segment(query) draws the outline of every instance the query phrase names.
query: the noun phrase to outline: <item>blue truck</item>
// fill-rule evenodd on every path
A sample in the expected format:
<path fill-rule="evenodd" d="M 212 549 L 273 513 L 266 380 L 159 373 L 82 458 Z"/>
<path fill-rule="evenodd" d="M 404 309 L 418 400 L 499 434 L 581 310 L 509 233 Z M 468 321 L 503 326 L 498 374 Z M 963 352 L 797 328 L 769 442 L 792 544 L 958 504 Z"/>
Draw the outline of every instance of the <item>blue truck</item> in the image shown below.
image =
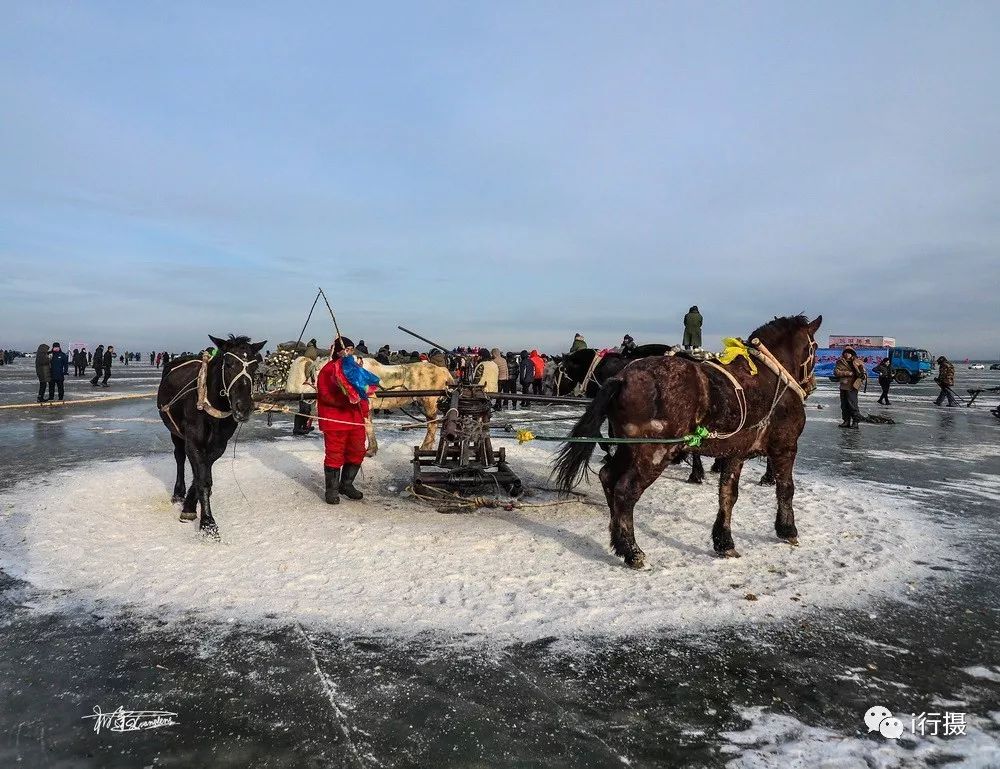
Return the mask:
<path fill-rule="evenodd" d="M 855 351 L 864 362 L 869 375 L 873 377 L 877 376 L 874 370 L 888 356 L 893 369 L 893 379 L 900 384 L 914 384 L 930 374 L 932 366 L 931 357 L 927 351 L 919 348 L 906 347 L 873 348 L 855 347 Z M 832 380 L 836 378 L 833 375 L 834 366 L 843 349 L 839 348 L 821 348 L 816 351 L 816 360 L 815 373 L 816 377 L 827 377 Z"/>

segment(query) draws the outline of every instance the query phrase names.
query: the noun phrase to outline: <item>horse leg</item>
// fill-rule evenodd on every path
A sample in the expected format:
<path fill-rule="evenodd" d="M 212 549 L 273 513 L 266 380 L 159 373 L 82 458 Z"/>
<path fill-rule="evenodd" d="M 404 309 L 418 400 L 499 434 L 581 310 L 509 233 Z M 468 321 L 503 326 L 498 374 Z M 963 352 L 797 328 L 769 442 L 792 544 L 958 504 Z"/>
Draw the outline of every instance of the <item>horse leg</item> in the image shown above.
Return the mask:
<path fill-rule="evenodd" d="M 764 473 L 759 481 L 759 485 L 775 485 L 775 478 L 771 459 L 768 455 L 766 458 L 766 468 Z"/>
<path fill-rule="evenodd" d="M 739 493 L 738 484 L 744 461 L 742 457 L 729 457 L 720 474 L 719 499 L 719 511 L 712 532 L 713 547 L 717 554 L 727 557 L 739 557 L 739 553 L 736 551 L 731 532 L 731 520 L 732 510 L 738 498 Z"/>
<path fill-rule="evenodd" d="M 374 457 L 377 453 L 378 449 L 378 445 L 376 437 L 375 430 L 371 417 L 365 418 L 365 429 L 367 441 L 367 447 L 365 456 L 369 458 Z"/>
<path fill-rule="evenodd" d="M 638 569 L 645 565 L 645 554 L 635 541 L 633 514 L 635 504 L 647 487 L 654 482 L 670 459 L 675 450 L 644 446 L 627 452 L 620 448 L 616 451 L 608 478 L 614 478 L 610 499 L 612 503 L 610 524 L 611 544 L 616 554 L 624 558 L 626 565 Z M 619 471 L 615 479 L 615 467 Z"/>
<path fill-rule="evenodd" d="M 724 457 L 716 457 L 713 462 L 712 466 L 710 468 L 709 472 L 715 474 L 720 473 L 724 467 L 725 459 Z"/>
<path fill-rule="evenodd" d="M 436 420 L 437 416 L 437 400 L 433 398 L 423 399 L 422 406 L 427 422 L 427 429 L 424 440 L 421 445 L 421 450 L 431 450 L 435 448 L 438 425 Z"/>
<path fill-rule="evenodd" d="M 202 533 L 215 538 L 219 536 L 218 527 L 212 514 L 210 498 L 212 491 L 213 480 L 212 475 L 212 465 L 224 451 L 224 447 L 217 452 L 207 452 L 203 462 L 203 472 L 199 489 L 201 504 L 201 515 L 199 528 Z"/>
<path fill-rule="evenodd" d="M 792 502 L 794 494 L 793 468 L 796 455 L 795 450 L 775 455 L 769 462 L 773 466 L 776 486 L 777 508 L 777 513 L 775 521 L 775 529 L 777 537 L 793 545 L 798 545 L 797 533 Z"/>
<path fill-rule="evenodd" d="M 172 502 L 175 503 L 183 501 L 185 494 L 185 470 L 186 454 L 183 440 L 171 432 L 171 436 L 174 446 L 174 456 L 177 467 L 175 484 L 172 496 Z"/>
<path fill-rule="evenodd" d="M 692 470 L 686 482 L 694 484 L 702 484 L 705 477 L 705 473 L 702 461 L 700 455 L 696 453 L 691 454 L 692 460 Z"/>
<path fill-rule="evenodd" d="M 188 489 L 183 501 L 182 509 L 179 518 L 181 522 L 192 521 L 197 518 L 197 511 L 198 493 L 199 485 L 198 481 L 200 468 L 198 464 L 191 458 L 192 474 L 192 482 Z"/>

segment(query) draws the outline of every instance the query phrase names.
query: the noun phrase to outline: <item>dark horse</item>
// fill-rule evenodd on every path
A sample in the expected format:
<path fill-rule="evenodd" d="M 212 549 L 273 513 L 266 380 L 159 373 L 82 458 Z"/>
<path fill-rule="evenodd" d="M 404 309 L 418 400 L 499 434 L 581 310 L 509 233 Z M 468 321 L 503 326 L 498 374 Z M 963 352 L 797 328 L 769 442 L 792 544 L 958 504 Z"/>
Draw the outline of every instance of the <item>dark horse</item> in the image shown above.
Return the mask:
<path fill-rule="evenodd" d="M 595 363 L 595 357 L 599 354 L 597 350 L 590 348 L 582 349 L 564 356 L 558 361 L 555 379 L 555 395 L 569 395 L 586 381 L 582 395 L 594 398 L 605 381 L 618 373 L 631 361 L 647 357 L 661 356 L 671 349 L 670 345 L 656 344 L 638 345 L 627 353 L 609 352 Z"/>
<path fill-rule="evenodd" d="M 731 513 L 738 496 L 738 482 L 745 458 L 767 455 L 776 481 L 777 511 L 775 529 L 778 537 L 792 544 L 798 543 L 792 504 L 794 489 L 792 474 L 798 439 L 805 424 L 804 398 L 814 389 L 815 337 L 823 316 L 811 321 L 801 316 L 777 318 L 751 333 L 747 357 L 738 357 L 727 365 L 701 363 L 675 355 L 635 361 L 605 384 L 574 428 L 571 436 L 598 438 L 603 421 L 608 418 L 612 434 L 629 438 L 677 439 L 703 427 L 711 432 L 698 449 L 701 454 L 725 458 L 720 475 L 719 512 L 711 534 L 715 551 L 724 556 L 738 556 L 731 533 Z M 633 509 L 639 498 L 677 454 L 686 450 L 684 443 L 621 443 L 598 473 L 610 508 L 610 528 L 612 548 L 629 566 L 642 567 L 645 555 L 634 540 Z M 560 488 L 568 492 L 587 474 L 594 443 L 567 443 L 559 452 L 554 471 Z M 751 356 L 758 372 L 750 373 Z"/>
<path fill-rule="evenodd" d="M 172 502 L 184 501 L 179 520 L 187 521 L 196 519 L 196 502 L 201 504 L 200 530 L 217 537 L 218 528 L 211 511 L 212 466 L 222 455 L 238 424 L 249 419 L 253 406 L 252 395 L 254 375 L 260 359 L 259 352 L 267 342 L 252 343 L 248 337 L 230 335 L 228 341 L 209 336 L 217 350 L 215 357 L 185 356 L 173 359 L 165 366 L 157 396 L 157 404 L 161 418 L 171 433 L 177 470 Z M 191 463 L 193 479 L 191 486 L 185 491 L 184 468 L 186 459 Z"/>

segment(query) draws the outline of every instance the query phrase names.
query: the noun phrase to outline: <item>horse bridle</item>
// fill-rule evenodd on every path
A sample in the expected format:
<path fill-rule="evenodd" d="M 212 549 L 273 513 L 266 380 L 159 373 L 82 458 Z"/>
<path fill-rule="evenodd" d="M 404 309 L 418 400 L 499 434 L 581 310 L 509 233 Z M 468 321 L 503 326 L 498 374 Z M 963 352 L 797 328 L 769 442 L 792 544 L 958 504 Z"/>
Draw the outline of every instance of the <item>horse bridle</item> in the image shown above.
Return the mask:
<path fill-rule="evenodd" d="M 253 388 L 253 378 L 249 371 L 250 367 L 258 363 L 256 358 L 245 359 L 234 353 L 226 351 L 223 357 L 228 356 L 234 357 L 242 366 L 242 370 L 227 384 L 226 379 L 226 368 L 223 362 L 221 375 L 223 386 L 219 394 L 227 399 L 231 408 L 233 405 L 231 399 L 230 392 L 235 385 L 241 378 L 246 377 L 250 383 L 251 393 Z"/>

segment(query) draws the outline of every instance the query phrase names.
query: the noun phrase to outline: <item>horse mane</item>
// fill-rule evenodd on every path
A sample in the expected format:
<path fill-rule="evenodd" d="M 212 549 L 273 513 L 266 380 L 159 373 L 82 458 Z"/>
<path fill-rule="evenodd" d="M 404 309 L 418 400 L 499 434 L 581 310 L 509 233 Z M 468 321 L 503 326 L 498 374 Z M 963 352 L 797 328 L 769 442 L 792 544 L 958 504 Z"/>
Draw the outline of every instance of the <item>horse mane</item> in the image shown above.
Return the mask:
<path fill-rule="evenodd" d="M 748 339 L 759 338 L 766 344 L 773 344 L 780 340 L 792 335 L 803 328 L 809 325 L 810 321 L 805 314 L 800 313 L 793 316 L 785 316 L 781 317 L 775 316 L 773 320 L 759 327 L 751 333 Z"/>
<path fill-rule="evenodd" d="M 242 335 L 236 336 L 230 333 L 227 340 L 230 345 L 234 347 L 251 345 L 252 341 L 250 337 Z"/>

